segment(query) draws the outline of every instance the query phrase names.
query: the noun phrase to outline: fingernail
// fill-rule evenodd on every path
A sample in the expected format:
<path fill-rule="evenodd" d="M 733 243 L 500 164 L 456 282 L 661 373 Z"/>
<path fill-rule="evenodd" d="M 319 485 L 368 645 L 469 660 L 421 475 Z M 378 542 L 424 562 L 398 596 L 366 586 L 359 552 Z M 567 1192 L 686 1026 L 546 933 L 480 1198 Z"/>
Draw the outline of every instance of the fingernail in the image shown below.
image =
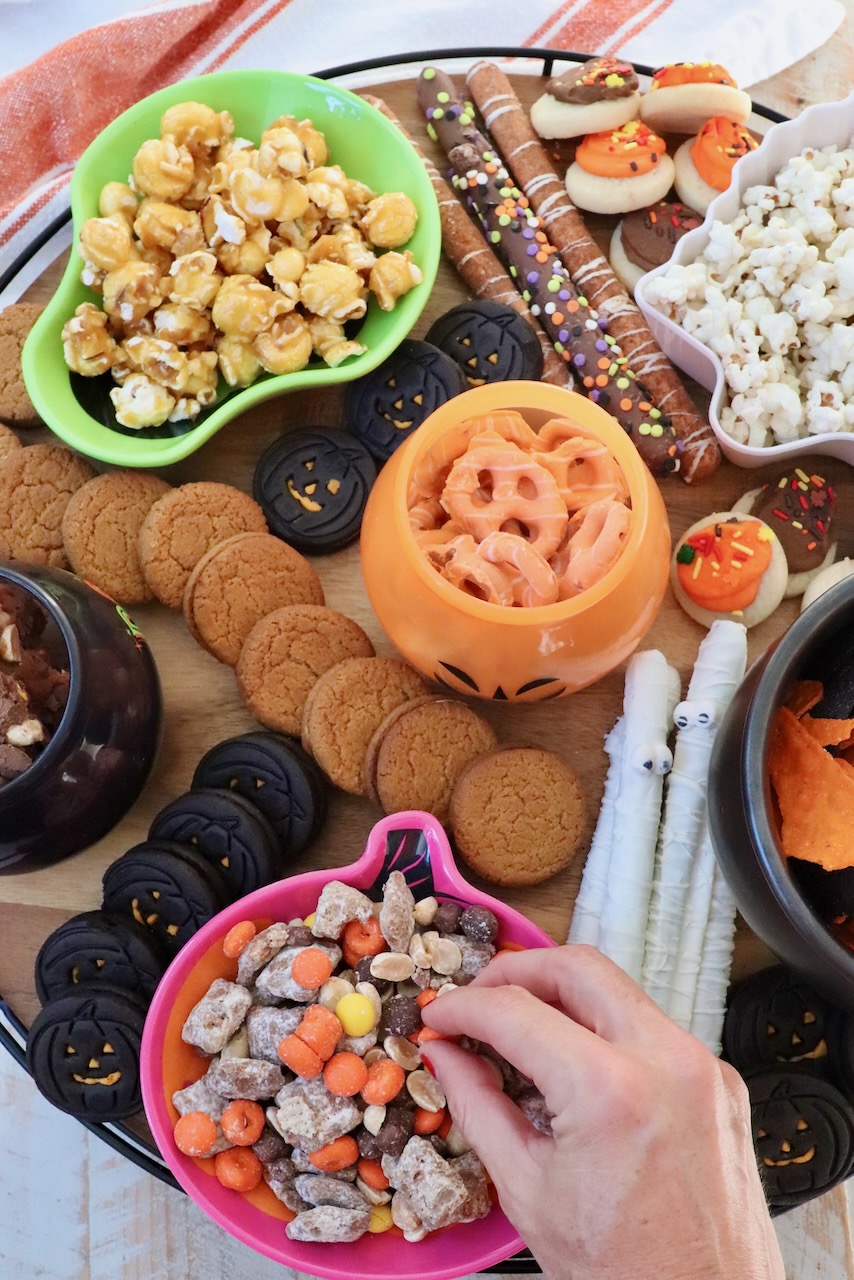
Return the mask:
<path fill-rule="evenodd" d="M 435 1070 L 430 1060 L 421 1052 L 421 1063 L 431 1076 L 435 1078 Z"/>

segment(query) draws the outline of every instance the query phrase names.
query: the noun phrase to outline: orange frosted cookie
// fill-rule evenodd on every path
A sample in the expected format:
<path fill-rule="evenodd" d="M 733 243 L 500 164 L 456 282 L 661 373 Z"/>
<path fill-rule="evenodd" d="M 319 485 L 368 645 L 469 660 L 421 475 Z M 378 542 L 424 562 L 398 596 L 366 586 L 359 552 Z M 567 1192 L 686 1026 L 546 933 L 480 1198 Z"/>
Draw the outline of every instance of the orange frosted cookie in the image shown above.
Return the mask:
<path fill-rule="evenodd" d="M 703 625 L 710 626 L 717 618 L 729 618 L 750 627 L 764 620 L 783 600 L 788 581 L 788 568 L 785 554 L 777 536 L 767 524 L 758 518 L 737 512 L 713 513 L 691 526 L 677 542 L 671 565 L 671 584 L 677 601 L 688 614 Z"/>
<path fill-rule="evenodd" d="M 694 133 L 712 116 L 724 116 L 740 123 L 747 121 L 752 109 L 751 96 L 738 88 L 732 76 L 721 65 L 707 61 L 671 64 L 655 71 L 649 91 L 642 97 L 640 109 L 641 120 L 661 132 Z"/>
<path fill-rule="evenodd" d="M 566 172 L 565 183 L 569 196 L 579 208 L 593 212 L 612 214 L 625 212 L 646 206 L 663 198 L 672 184 L 674 173 L 673 160 L 667 155 L 665 141 L 640 120 L 633 120 L 615 130 L 591 134 L 584 138 L 576 150 L 575 159 Z"/>
<path fill-rule="evenodd" d="M 694 139 L 689 139 L 678 148 L 675 157 L 675 186 L 680 199 L 703 215 L 715 197 L 729 186 L 733 168 L 742 156 L 757 148 L 759 144 L 749 131 L 737 121 L 722 117 L 715 117 L 705 122 Z"/>

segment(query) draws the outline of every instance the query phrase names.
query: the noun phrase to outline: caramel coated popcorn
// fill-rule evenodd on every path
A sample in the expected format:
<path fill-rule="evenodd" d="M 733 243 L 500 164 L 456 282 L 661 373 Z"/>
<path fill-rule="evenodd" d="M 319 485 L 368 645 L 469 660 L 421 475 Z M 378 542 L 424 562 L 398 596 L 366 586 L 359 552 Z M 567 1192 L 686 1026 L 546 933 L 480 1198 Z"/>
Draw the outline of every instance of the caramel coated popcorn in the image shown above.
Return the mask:
<path fill-rule="evenodd" d="M 404 192 L 376 193 L 332 162 L 324 135 L 310 121 L 284 115 L 265 128 L 258 143 L 235 136 L 232 116 L 194 101 L 171 106 L 161 117 L 159 138 L 147 139 L 135 154 L 127 181 L 109 181 L 100 192 L 97 215 L 80 228 L 81 279 L 102 300 L 80 306 L 63 328 L 63 347 L 68 367 L 87 377 L 111 371 L 117 384 L 111 394 L 119 424 L 136 429 L 193 418 L 216 401 L 220 379 L 229 388 L 246 387 L 264 372 L 275 375 L 299 371 L 315 358 L 332 367 L 367 350 L 348 327 L 364 319 L 371 297 L 385 311 L 423 279 L 410 251 L 398 252 L 415 231 L 419 213 Z"/>

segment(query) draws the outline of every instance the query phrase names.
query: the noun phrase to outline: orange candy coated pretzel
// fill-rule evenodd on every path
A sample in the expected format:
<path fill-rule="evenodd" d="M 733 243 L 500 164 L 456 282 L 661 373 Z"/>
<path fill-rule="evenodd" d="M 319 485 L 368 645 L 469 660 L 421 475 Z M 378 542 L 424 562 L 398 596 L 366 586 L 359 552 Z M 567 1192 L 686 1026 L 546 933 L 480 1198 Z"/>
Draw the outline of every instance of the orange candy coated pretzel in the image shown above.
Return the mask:
<path fill-rule="evenodd" d="M 718 190 L 725 190 L 729 185 L 734 164 L 744 155 L 758 147 L 758 143 L 744 126 L 735 121 L 722 117 L 713 117 L 702 126 L 690 150 L 690 155 L 701 178 L 709 185 Z"/>
<path fill-rule="evenodd" d="M 508 521 L 515 521 L 526 527 L 532 545 L 544 556 L 551 555 L 558 546 L 566 524 L 567 512 L 552 476 L 514 443 L 505 440 L 493 433 L 484 432 L 474 438 L 465 454 L 451 468 L 441 501 L 448 514 L 479 540 L 506 527 Z"/>
<path fill-rule="evenodd" d="M 600 440 L 582 433 L 570 419 L 549 419 L 535 432 L 518 412 L 511 410 L 464 421 L 441 438 L 416 466 L 409 490 L 410 523 L 416 543 L 432 567 L 456 588 L 477 599 L 506 607 L 541 607 L 575 596 L 601 579 L 618 560 L 632 525 L 625 475 Z"/>
<path fill-rule="evenodd" d="M 666 151 L 665 141 L 641 121 L 634 120 L 612 131 L 601 132 L 587 135 L 577 147 L 575 158 L 581 168 L 592 174 L 609 178 L 629 178 L 645 174 L 653 170 Z"/>
<path fill-rule="evenodd" d="M 577 513 L 569 523 L 569 535 L 564 558 L 560 556 L 556 557 L 560 599 L 568 599 L 593 586 L 615 565 L 621 554 L 630 529 L 631 513 L 621 502 L 604 501 L 595 503 Z"/>

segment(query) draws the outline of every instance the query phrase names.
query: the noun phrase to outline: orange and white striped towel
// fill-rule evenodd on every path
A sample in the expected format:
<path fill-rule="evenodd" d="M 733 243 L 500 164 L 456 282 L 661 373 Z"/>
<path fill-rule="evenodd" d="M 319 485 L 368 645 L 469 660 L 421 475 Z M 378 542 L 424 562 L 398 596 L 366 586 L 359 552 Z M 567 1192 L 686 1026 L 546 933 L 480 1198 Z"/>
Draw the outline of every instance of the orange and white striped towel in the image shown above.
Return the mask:
<path fill-rule="evenodd" d="M 726 65 L 741 85 L 748 85 L 781 70 L 827 40 L 844 16 L 838 0 L 719 0 L 701 5 L 695 0 L 562 0 L 406 0 L 394 6 L 386 0 L 158 0 L 141 9 L 135 0 L 0 0 L 0 276 L 21 250 L 67 203 L 67 188 L 75 161 L 99 130 L 133 102 L 167 84 L 224 67 L 270 67 L 308 72 L 363 58 L 433 47 L 495 44 L 615 53 L 656 66 L 674 60 L 711 58 Z"/>

